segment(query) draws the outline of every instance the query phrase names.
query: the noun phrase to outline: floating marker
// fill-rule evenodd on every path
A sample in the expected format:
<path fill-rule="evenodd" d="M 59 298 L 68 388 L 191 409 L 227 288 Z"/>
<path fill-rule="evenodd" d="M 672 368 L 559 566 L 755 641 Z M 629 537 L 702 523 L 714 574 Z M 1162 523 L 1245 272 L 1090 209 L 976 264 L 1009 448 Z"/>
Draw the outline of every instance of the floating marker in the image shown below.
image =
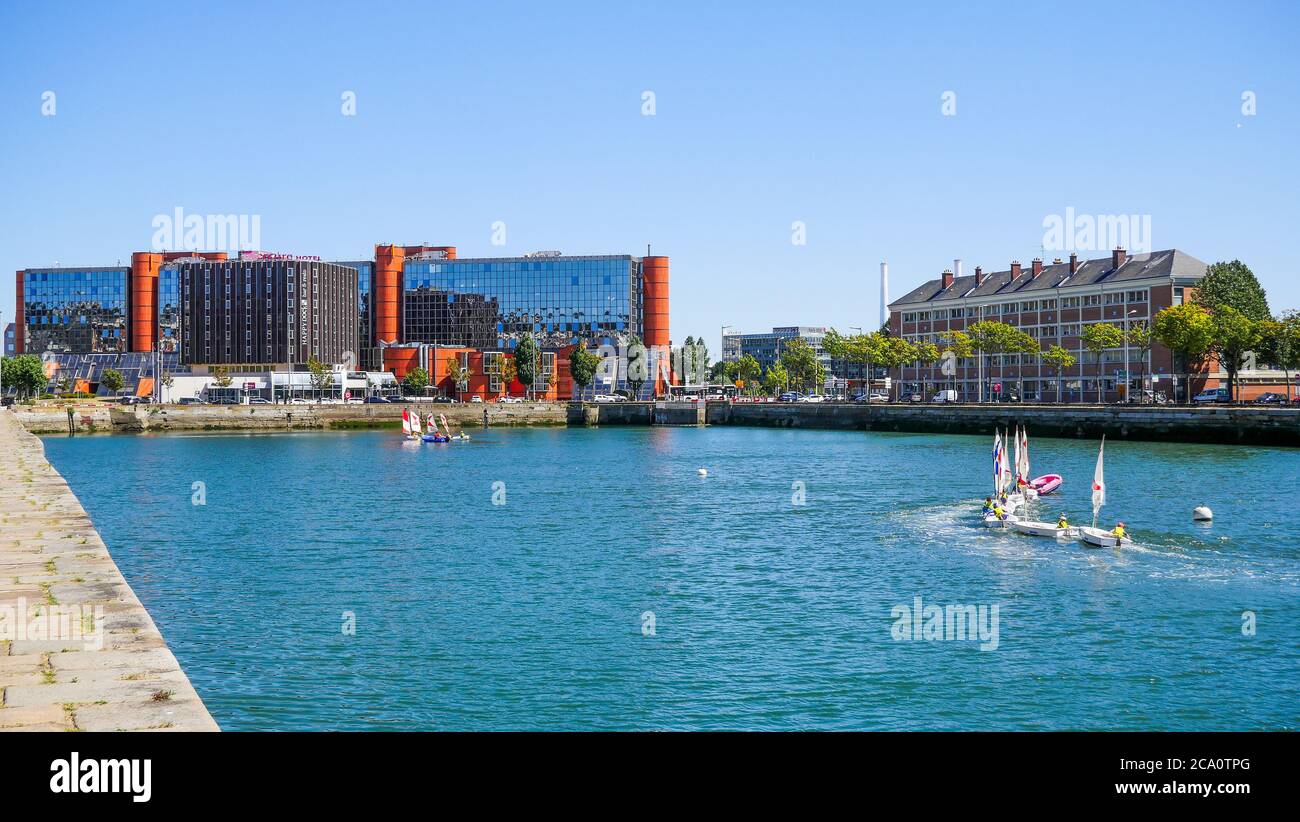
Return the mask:
<path fill-rule="evenodd" d="M 1207 506 L 1202 505 L 1195 508 L 1193 512 L 1193 521 L 1211 521 L 1213 518 L 1213 514 L 1210 508 Z"/>
<path fill-rule="evenodd" d="M 700 477 L 706 477 L 708 473 L 707 469 L 703 468 L 698 468 L 697 472 Z"/>

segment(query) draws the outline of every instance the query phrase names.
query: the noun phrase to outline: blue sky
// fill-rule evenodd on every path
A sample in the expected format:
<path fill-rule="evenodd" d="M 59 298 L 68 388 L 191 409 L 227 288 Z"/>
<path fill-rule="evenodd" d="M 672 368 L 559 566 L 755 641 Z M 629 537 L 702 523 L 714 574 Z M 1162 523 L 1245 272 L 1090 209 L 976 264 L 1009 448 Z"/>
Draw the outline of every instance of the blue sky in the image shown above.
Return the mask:
<path fill-rule="evenodd" d="M 894 297 L 960 259 L 993 271 L 1040 254 L 1045 216 L 1062 213 L 1151 215 L 1153 243 L 1206 260 L 1241 258 L 1262 278 L 1274 309 L 1299 308 L 1297 225 L 1300 221 L 1300 61 L 1293 43 L 1300 19 L 1296 4 L 1252 3 L 926 4 L 474 3 L 24 4 L 0 0 L 0 271 L 50 264 L 112 264 L 150 246 L 155 214 L 260 214 L 262 248 L 338 259 L 369 258 L 376 242 L 452 244 L 465 256 L 513 255 L 547 248 L 572 253 L 644 253 L 646 244 L 672 258 L 672 338 L 703 334 L 716 354 L 720 324 L 756 331 L 776 325 L 872 326 L 877 316 L 878 261 L 889 260 Z M 0 311 L 13 319 L 12 273 L 0 277 Z M 340 114 L 344 91 L 357 94 L 356 117 Z M 41 115 L 44 91 L 55 91 L 56 114 Z M 496 221 L 506 223 L 506 246 L 490 244 Z M 806 224 L 806 245 L 791 244 L 795 220 Z M 655 92 L 655 116 L 642 115 L 642 94 Z M 940 110 L 946 91 L 956 93 L 956 114 Z M 1246 90 L 1256 95 L 1255 115 L 1241 112 Z"/>

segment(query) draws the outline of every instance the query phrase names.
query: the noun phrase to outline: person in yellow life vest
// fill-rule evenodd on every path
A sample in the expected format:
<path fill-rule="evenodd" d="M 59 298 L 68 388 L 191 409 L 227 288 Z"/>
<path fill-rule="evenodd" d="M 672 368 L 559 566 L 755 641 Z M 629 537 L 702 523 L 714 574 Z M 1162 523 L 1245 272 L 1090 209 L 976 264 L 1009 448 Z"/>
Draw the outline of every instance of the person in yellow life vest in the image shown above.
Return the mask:
<path fill-rule="evenodd" d="M 1066 515 L 1062 513 L 1058 518 L 1057 529 L 1065 529 L 1069 528 L 1069 524 Z"/>
<path fill-rule="evenodd" d="M 987 514 L 993 511 L 994 505 L 991 497 L 987 497 L 984 502 L 983 509 L 983 513 Z"/>
<path fill-rule="evenodd" d="M 1119 522 L 1112 531 L 1111 535 L 1118 539 L 1126 538 L 1126 531 L 1124 522 Z"/>
<path fill-rule="evenodd" d="M 1000 504 L 996 504 L 993 509 L 993 513 L 997 519 L 1002 520 L 1006 520 L 1006 513 Z"/>

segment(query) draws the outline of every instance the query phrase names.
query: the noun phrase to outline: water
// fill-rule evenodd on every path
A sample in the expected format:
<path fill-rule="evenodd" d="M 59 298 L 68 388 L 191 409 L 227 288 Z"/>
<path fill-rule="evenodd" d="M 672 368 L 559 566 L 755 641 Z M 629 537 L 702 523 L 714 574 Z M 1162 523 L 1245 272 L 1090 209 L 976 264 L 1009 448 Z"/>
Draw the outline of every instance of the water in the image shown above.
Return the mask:
<path fill-rule="evenodd" d="M 1296 729 L 1300 721 L 1300 527 L 1295 520 L 1300 450 L 1112 442 L 1106 448 L 1110 500 L 1102 521 L 1126 520 L 1137 543 L 1122 553 L 986 531 L 974 516 L 989 484 L 991 438 L 725 428 L 483 430 L 469 443 L 409 446 L 391 432 L 49 438 L 47 455 L 70 482 L 219 724 L 226 729 Z M 981 652 L 978 641 L 894 641 L 891 608 L 925 604 L 999 605 L 998 648 Z M 1036 438 L 1032 443 L 1035 473 L 1061 472 L 1066 486 L 1041 512 L 1086 521 L 1096 443 Z M 1217 512 L 1212 525 L 1192 523 L 1191 508 L 1205 501 Z M 1256 635 L 1243 635 L 1243 611 L 1256 613 Z M 206 484 L 206 505 L 192 505 L 195 481 Z M 791 505 L 795 482 L 805 483 L 806 505 Z M 505 505 L 493 505 L 494 482 L 504 482 Z M 344 634 L 345 611 L 355 615 L 355 635 Z"/>

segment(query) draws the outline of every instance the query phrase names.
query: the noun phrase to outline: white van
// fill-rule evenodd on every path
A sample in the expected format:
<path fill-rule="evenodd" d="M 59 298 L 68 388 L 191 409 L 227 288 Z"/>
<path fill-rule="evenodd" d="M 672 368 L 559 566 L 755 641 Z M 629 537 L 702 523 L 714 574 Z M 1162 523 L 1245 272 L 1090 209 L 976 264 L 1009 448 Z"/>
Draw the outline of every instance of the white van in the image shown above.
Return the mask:
<path fill-rule="evenodd" d="M 932 403 L 953 403 L 957 402 L 957 391 L 950 389 L 944 389 L 935 393 L 931 400 Z"/>

